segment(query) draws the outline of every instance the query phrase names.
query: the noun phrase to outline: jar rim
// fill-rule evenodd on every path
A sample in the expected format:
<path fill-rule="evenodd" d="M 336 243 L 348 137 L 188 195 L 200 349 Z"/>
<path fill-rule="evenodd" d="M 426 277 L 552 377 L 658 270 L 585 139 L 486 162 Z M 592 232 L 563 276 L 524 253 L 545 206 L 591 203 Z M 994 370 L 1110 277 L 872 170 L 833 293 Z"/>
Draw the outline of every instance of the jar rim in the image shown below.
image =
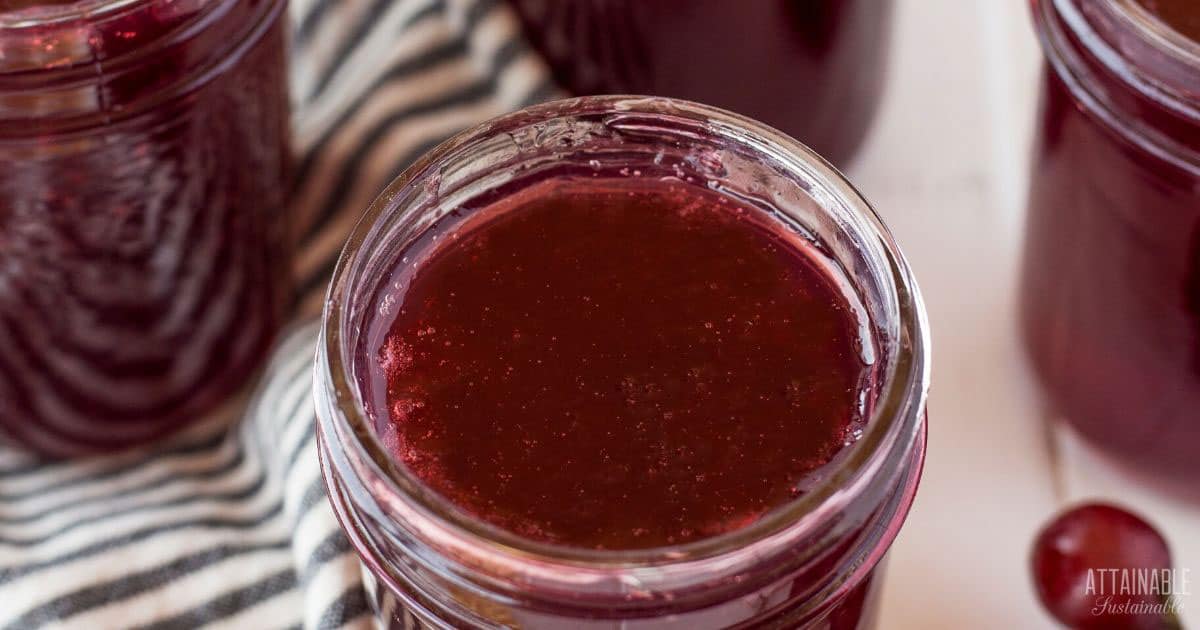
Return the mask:
<path fill-rule="evenodd" d="M 1109 0 L 1101 6 L 1111 6 L 1116 16 L 1126 24 L 1138 30 L 1147 40 L 1163 51 L 1168 53 L 1195 68 L 1200 68 L 1200 42 L 1194 40 L 1176 30 L 1143 5 L 1135 0 Z"/>
<path fill-rule="evenodd" d="M 1200 103 L 1196 100 L 1200 91 L 1200 44 L 1177 31 L 1136 0 L 1033 0 L 1035 17 L 1045 50 L 1054 53 L 1056 63 L 1065 63 L 1071 72 L 1087 74 L 1082 68 L 1087 65 L 1076 48 L 1082 49 L 1104 69 L 1141 93 L 1171 110 L 1200 120 Z"/>
<path fill-rule="evenodd" d="M 164 0 L 81 0 L 43 19 L 27 19 L 29 12 L 22 10 L 12 14 L 0 13 L 0 142 L 36 142 L 45 135 L 94 134 L 99 128 L 112 128 L 184 95 L 220 76 L 233 62 L 249 52 L 282 20 L 286 0 L 251 2 L 240 0 L 179 0 L 162 4 Z M 153 13 L 162 6 L 169 6 L 170 13 L 156 16 L 169 21 L 162 29 L 145 30 L 145 37 L 126 40 L 109 26 Z M 122 39 L 122 46 L 108 47 L 93 40 Z M 44 47 L 41 43 L 46 38 L 57 40 L 54 47 Z"/>
<path fill-rule="evenodd" d="M 563 564 L 599 570 L 686 563 L 723 556 L 792 529 L 812 529 L 829 518 L 836 507 L 831 499 L 884 466 L 885 460 L 907 461 L 922 429 L 930 376 L 930 346 L 929 325 L 922 298 L 911 271 L 888 229 L 866 199 L 831 165 L 805 145 L 764 124 L 718 108 L 675 99 L 630 95 L 610 95 L 565 99 L 537 105 L 484 122 L 449 139 L 408 167 L 379 194 L 358 222 L 339 257 L 326 299 L 318 350 L 318 373 L 331 380 L 340 422 L 349 425 L 336 436 L 351 440 L 390 491 L 415 502 L 423 514 L 440 526 L 484 544 L 504 554 L 553 565 Z M 746 146 L 765 153 L 821 185 L 862 220 L 870 238 L 883 254 L 897 317 L 898 341 L 880 380 L 879 396 L 859 440 L 849 448 L 846 456 L 810 491 L 737 530 L 677 545 L 633 550 L 592 550 L 532 540 L 469 516 L 406 473 L 376 437 L 351 370 L 356 349 L 344 342 L 343 331 L 355 260 L 377 221 L 398 210 L 394 204 L 404 190 L 417 185 L 443 162 L 470 149 L 484 139 L 560 118 L 600 113 L 672 115 L 705 122 L 717 131 L 735 133 Z"/>
<path fill-rule="evenodd" d="M 1200 43 L 1179 32 L 1137 0 L 1083 0 L 1086 4 L 1076 0 L 1032 0 L 1039 4 L 1053 4 L 1058 11 L 1069 15 L 1089 13 L 1092 18 L 1087 20 L 1104 36 L 1113 36 L 1112 30 L 1122 28 L 1134 33 L 1158 51 L 1193 67 L 1200 67 Z"/>
<path fill-rule="evenodd" d="M 1200 173 L 1200 150 L 1181 138 L 1177 130 L 1200 127 L 1200 42 L 1194 42 L 1172 28 L 1136 0 L 1032 0 L 1033 17 L 1049 70 L 1060 80 L 1080 106 L 1128 144 L 1186 172 Z"/>
<path fill-rule="evenodd" d="M 11 29 L 38 28 L 63 23 L 110 18 L 136 9 L 139 5 L 151 3 L 155 0 L 78 0 L 66 4 L 42 5 L 9 11 L 0 11 L 0 31 Z"/>

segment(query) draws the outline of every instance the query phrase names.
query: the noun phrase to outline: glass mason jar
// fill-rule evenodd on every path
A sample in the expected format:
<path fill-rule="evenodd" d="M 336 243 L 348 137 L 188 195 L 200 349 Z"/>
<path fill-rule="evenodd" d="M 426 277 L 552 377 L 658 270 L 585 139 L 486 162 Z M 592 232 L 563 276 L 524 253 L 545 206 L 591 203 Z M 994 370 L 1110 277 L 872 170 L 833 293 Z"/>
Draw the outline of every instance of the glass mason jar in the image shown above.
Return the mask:
<path fill-rule="evenodd" d="M 531 41 L 548 62 L 558 83 L 572 94 L 651 94 L 710 103 L 765 122 L 799 139 L 836 164 L 847 163 L 864 138 L 882 95 L 893 0 L 755 0 L 747 3 L 722 0 L 508 0 L 519 15 Z"/>
<path fill-rule="evenodd" d="M 386 627 L 701 628 L 753 626 L 853 629 L 872 627 L 881 577 L 879 566 L 903 522 L 917 489 L 925 447 L 925 405 L 929 374 L 928 326 L 916 284 L 890 235 L 864 199 L 841 175 L 806 147 L 759 123 L 716 108 L 662 98 L 609 96 L 554 101 L 487 122 L 446 142 L 409 168 L 376 199 L 352 235 L 337 265 L 325 308 L 314 379 L 319 451 L 332 506 L 362 561 L 370 598 Z M 686 544 L 638 551 L 585 550 L 532 541 L 492 526 L 455 508 L 392 459 L 378 438 L 364 406 L 362 379 L 369 378 L 366 343 L 379 307 L 377 299 L 409 245 L 440 218 L 499 188 L 513 192 L 564 173 L 675 179 L 756 201 L 816 244 L 832 274 L 863 304 L 860 320 L 873 339 L 880 382 L 865 392 L 869 420 L 863 435 L 811 491 L 738 531 Z"/>
<path fill-rule="evenodd" d="M 55 455 L 109 450 L 148 440 L 183 426 L 245 383 L 270 344 L 288 298 L 288 259 L 283 226 L 289 127 L 284 51 L 283 0 L 78 0 L 0 11 L 0 433 L 29 448 Z"/>
<path fill-rule="evenodd" d="M 1200 477 L 1200 46 L 1171 31 L 1133 0 L 1036 0 L 1033 7 L 1046 58 L 1038 135 L 1035 143 L 1023 278 L 1023 326 L 1032 360 L 1054 406 L 1087 438 L 1139 467 L 1167 478 Z"/>

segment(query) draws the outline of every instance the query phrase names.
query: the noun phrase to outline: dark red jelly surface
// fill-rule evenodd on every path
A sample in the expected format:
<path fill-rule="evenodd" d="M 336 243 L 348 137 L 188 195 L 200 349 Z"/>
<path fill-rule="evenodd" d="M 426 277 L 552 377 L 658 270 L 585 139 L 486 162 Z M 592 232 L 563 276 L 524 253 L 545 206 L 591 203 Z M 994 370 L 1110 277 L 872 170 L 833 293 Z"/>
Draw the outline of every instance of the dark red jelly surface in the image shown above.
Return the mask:
<path fill-rule="evenodd" d="M 532 42 L 546 58 L 559 84 L 574 94 L 645 94 L 690 99 L 738 112 L 781 129 L 836 163 L 847 161 L 865 136 L 882 92 L 892 1 L 888 0 L 758 0 L 737 2 L 726 0 L 508 0 L 518 12 Z"/>
<path fill-rule="evenodd" d="M 1200 4 L 1193 0 L 1137 0 L 1140 4 L 1153 13 L 1165 23 L 1180 33 L 1200 43 Z"/>
<path fill-rule="evenodd" d="M 287 260 L 283 226 L 288 127 L 282 3 L 258 0 L 193 3 L 143 0 L 101 19 L 77 15 L 39 25 L 0 29 L 0 68 L 0 433 L 31 448 L 59 455 L 123 447 L 177 429 L 243 386 L 269 346 L 286 304 Z"/>
<path fill-rule="evenodd" d="M 841 291 L 803 241 L 761 211 L 682 182 L 549 179 L 442 226 L 412 250 L 378 308 L 394 318 L 370 368 L 376 384 L 372 411 L 385 444 L 412 473 L 469 514 L 532 539 L 588 548 L 633 549 L 685 543 L 745 526 L 767 511 L 803 494 L 819 469 L 855 438 L 867 375 L 857 317 Z"/>
<path fill-rule="evenodd" d="M 1035 148 L 1024 273 L 1023 314 L 1027 340 L 1035 365 L 1056 409 L 1094 442 L 1144 468 L 1189 476 L 1200 475 L 1200 170 L 1168 152 L 1200 150 L 1200 122 L 1172 115 L 1109 75 L 1095 74 L 1102 83 L 1087 89 L 1104 91 L 1116 100 L 1118 122 L 1135 121 L 1138 127 L 1155 130 L 1179 144 L 1163 149 L 1151 138 L 1123 135 L 1079 95 L 1051 68 L 1044 79 L 1040 130 Z"/>

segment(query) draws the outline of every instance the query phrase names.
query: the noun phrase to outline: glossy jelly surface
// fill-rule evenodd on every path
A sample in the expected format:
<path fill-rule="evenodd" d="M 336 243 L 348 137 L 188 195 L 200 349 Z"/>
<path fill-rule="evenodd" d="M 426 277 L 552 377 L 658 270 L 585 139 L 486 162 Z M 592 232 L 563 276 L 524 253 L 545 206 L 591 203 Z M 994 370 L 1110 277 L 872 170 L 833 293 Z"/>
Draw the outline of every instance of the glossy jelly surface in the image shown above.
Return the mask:
<path fill-rule="evenodd" d="M 55 455 L 110 450 L 147 440 L 182 427 L 245 385 L 270 344 L 287 300 L 287 251 L 282 223 L 288 162 L 288 104 L 286 95 L 282 3 L 266 0 L 142 1 L 111 12 L 104 3 L 79 3 L 93 9 L 72 13 L 69 6 L 42 6 L 0 14 L 0 140 L 0 433 L 27 447 Z M 49 10 L 67 17 L 37 22 Z"/>
<path fill-rule="evenodd" d="M 532 42 L 546 58 L 559 84 L 574 94 L 646 94 L 682 98 L 719 106 L 762 121 L 795 137 L 835 163 L 845 165 L 867 133 L 883 89 L 892 0 L 754 0 L 746 3 L 718 0 L 508 0 L 518 12 Z"/>
<path fill-rule="evenodd" d="M 681 544 L 730 531 L 803 494 L 825 465 L 859 434 L 871 371 L 857 312 L 809 244 L 763 211 L 694 185 L 560 178 L 546 181 L 458 218 L 446 219 L 410 251 L 378 305 L 383 321 L 370 362 L 369 408 L 385 446 L 422 482 L 476 517 L 531 539 L 585 548 L 630 549 Z"/>

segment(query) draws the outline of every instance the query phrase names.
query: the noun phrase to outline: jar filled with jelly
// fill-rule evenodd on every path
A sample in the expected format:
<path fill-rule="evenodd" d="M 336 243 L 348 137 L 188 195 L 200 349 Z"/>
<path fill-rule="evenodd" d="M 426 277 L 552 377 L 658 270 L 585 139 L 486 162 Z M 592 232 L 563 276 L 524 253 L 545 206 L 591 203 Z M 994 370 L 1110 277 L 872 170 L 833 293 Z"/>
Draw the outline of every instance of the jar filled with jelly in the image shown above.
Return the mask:
<path fill-rule="evenodd" d="M 326 302 L 314 381 L 320 457 L 331 503 L 363 566 L 369 597 L 383 628 L 685 628 L 768 627 L 863 630 L 875 627 L 886 557 L 915 497 L 923 462 L 929 365 L 928 326 L 915 281 L 887 230 L 855 188 L 816 154 L 773 129 L 723 110 L 665 98 L 610 96 L 555 101 L 490 121 L 448 141 L 408 169 L 369 208 L 340 257 Z"/>
<path fill-rule="evenodd" d="M 842 167 L 849 161 L 865 137 L 882 94 L 893 0 L 753 0 L 745 3 L 722 0 L 511 0 L 531 41 L 548 62 L 557 83 L 573 94 L 650 94 L 699 101 L 741 113 L 783 130 Z"/>
<path fill-rule="evenodd" d="M 1190 0 L 1036 0 L 1032 5 L 1045 54 L 1039 127 L 1035 144 L 1023 278 L 1023 328 L 1033 362 L 1055 410 L 1091 441 L 1137 467 L 1172 479 L 1200 477 L 1200 6 Z"/>
<path fill-rule="evenodd" d="M 246 383 L 273 339 L 288 298 L 287 251 L 283 221 L 289 158 L 283 0 L 0 0 L 0 436 L 52 456 L 105 451 L 149 440 L 186 425 Z"/>

